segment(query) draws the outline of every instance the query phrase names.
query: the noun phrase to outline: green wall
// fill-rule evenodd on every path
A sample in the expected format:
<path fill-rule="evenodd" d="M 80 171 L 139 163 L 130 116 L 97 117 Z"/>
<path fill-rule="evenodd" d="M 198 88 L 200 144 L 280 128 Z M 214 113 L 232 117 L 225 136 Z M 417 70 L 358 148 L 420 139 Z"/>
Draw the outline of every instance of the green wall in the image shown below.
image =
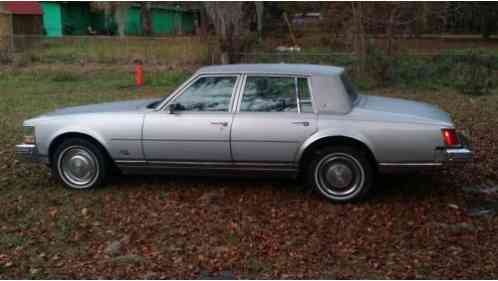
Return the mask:
<path fill-rule="evenodd" d="M 51 2 L 42 2 L 41 4 L 43 12 L 43 26 L 47 36 L 50 37 L 63 37 L 62 26 L 61 7 L 59 3 Z"/>
<path fill-rule="evenodd" d="M 88 3 L 84 3 L 78 2 L 74 3 L 66 2 L 62 5 L 62 19 L 63 31 L 64 35 L 84 35 L 88 34 L 88 26 L 92 25 L 91 19 L 90 8 Z"/>
<path fill-rule="evenodd" d="M 155 8 L 157 9 L 152 9 L 152 29 L 154 34 L 162 35 L 163 34 L 174 34 L 177 30 L 185 33 L 194 32 L 194 23 L 195 17 L 193 13 L 189 12 L 180 11 L 174 10 L 161 9 Z"/>
<path fill-rule="evenodd" d="M 95 12 L 90 9 L 89 3 L 81 2 L 42 2 L 44 28 L 48 37 L 60 37 L 64 35 L 87 35 L 89 25 L 100 34 L 106 34 L 108 30 L 113 34 L 117 34 L 117 27 L 112 17 L 105 18 L 104 12 Z M 173 34 L 177 31 L 181 31 L 184 33 L 190 33 L 194 31 L 196 18 L 194 13 L 179 10 L 156 8 L 152 8 L 151 12 L 152 28 L 153 35 L 168 35 Z M 133 6 L 128 9 L 126 32 L 129 35 L 144 35 L 141 17 L 141 9 L 137 6 Z"/>
<path fill-rule="evenodd" d="M 143 33 L 143 28 L 141 18 L 141 9 L 137 7 L 132 7 L 128 10 L 127 19 L 127 26 L 126 33 L 129 35 L 142 35 Z"/>

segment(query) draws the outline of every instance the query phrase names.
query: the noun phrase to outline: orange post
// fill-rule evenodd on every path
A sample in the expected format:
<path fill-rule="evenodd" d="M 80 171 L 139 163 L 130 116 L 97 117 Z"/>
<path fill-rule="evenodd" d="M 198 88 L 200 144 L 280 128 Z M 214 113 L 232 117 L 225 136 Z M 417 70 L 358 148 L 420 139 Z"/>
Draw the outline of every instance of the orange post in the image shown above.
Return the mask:
<path fill-rule="evenodd" d="M 142 87 L 144 84 L 144 75 L 143 66 L 141 61 L 137 61 L 136 63 L 135 70 L 135 74 L 136 86 L 138 87 Z"/>

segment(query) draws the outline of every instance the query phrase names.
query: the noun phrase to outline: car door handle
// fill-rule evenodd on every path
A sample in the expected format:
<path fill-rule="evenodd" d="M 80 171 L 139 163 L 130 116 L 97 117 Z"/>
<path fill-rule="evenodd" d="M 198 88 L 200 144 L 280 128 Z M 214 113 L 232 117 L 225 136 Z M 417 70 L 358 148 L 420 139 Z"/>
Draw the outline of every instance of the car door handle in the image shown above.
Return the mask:
<path fill-rule="evenodd" d="M 306 127 L 310 125 L 310 122 L 306 121 L 295 121 L 297 122 L 292 122 L 292 124 L 298 125 L 302 125 Z"/>
<path fill-rule="evenodd" d="M 221 122 L 211 121 L 210 124 L 215 125 L 220 125 L 225 127 L 228 126 L 228 122 Z"/>

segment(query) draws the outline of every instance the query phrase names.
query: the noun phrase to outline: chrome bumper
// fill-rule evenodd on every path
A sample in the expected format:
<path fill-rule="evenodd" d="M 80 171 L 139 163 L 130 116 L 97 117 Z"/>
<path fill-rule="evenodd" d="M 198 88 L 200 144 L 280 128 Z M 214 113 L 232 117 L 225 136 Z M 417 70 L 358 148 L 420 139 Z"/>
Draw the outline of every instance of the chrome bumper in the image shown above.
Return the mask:
<path fill-rule="evenodd" d="M 446 149 L 443 151 L 444 155 L 443 156 L 442 162 L 449 163 L 460 162 L 467 162 L 471 160 L 473 156 L 473 151 L 468 148 L 456 148 L 454 149 Z"/>
<path fill-rule="evenodd" d="M 469 143 L 467 139 L 463 135 L 459 135 L 461 146 L 453 148 L 437 148 L 434 152 L 434 161 L 426 162 L 412 162 L 390 163 L 378 163 L 379 171 L 384 173 L 397 172 L 405 172 L 424 169 L 431 170 L 435 168 L 438 168 L 460 164 L 463 164 L 469 161 L 473 158 L 473 152 Z"/>
<path fill-rule="evenodd" d="M 459 133 L 458 137 L 462 147 L 452 148 L 446 148 L 438 150 L 436 156 L 436 160 L 444 164 L 459 163 L 464 163 L 472 160 L 473 156 L 473 152 L 469 143 L 466 137 Z"/>
<path fill-rule="evenodd" d="M 16 158 L 19 160 L 29 162 L 41 162 L 48 163 L 48 157 L 45 157 L 39 154 L 36 145 L 32 144 L 18 144 L 20 145 L 16 145 Z"/>

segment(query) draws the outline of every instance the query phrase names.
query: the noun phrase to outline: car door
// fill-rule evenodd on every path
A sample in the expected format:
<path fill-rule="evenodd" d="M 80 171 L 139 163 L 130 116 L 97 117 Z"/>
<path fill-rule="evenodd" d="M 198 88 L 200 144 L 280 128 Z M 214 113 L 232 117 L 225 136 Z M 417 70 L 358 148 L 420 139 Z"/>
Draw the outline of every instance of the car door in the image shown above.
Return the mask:
<path fill-rule="evenodd" d="M 313 109 L 308 77 L 248 75 L 245 80 L 232 127 L 231 138 L 232 157 L 235 162 L 260 162 L 264 163 L 273 162 L 292 164 L 298 149 L 305 140 L 317 130 L 317 119 Z"/>
<path fill-rule="evenodd" d="M 230 146 L 229 141 L 232 122 L 232 109 L 233 98 L 237 84 L 240 79 L 238 75 L 203 75 L 194 79 L 177 95 L 170 100 L 165 108 L 175 107 L 173 113 L 166 109 L 148 113 L 145 118 L 143 129 L 143 144 L 144 154 L 147 161 L 190 161 L 194 162 L 217 161 L 231 161 Z"/>

